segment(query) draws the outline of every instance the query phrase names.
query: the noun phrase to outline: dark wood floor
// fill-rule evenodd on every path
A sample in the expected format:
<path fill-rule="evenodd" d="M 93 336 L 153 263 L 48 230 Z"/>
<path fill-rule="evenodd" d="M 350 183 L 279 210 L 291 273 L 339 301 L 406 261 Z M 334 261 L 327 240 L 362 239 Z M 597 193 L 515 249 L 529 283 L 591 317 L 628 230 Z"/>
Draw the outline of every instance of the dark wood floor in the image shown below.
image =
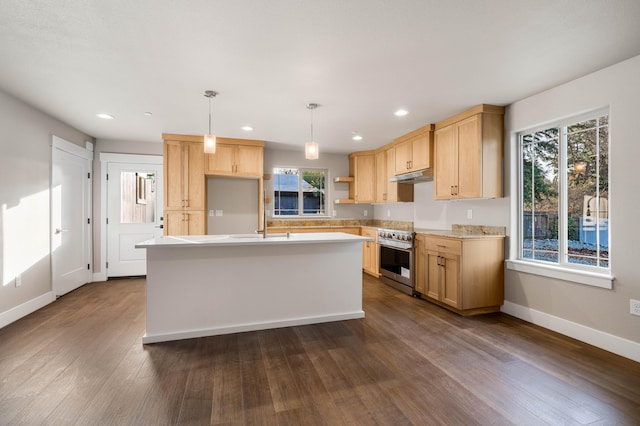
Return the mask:
<path fill-rule="evenodd" d="M 412 298 L 387 287 L 371 277 L 364 276 L 364 319 L 238 334 L 142 346 L 145 323 L 143 278 L 88 284 L 35 313 L 0 330 L 0 424 L 103 425 L 228 424 L 338 425 L 343 424 L 444 424 L 448 425 L 531 424 L 640 424 L 640 364 L 499 313 L 465 319 L 426 302 Z"/>

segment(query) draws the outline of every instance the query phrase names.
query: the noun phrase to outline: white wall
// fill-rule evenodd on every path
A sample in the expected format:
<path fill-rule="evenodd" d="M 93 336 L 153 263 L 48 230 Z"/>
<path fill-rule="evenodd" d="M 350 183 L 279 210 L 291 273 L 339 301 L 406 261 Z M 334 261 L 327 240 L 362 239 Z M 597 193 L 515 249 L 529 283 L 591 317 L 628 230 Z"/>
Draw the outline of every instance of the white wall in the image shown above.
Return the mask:
<path fill-rule="evenodd" d="M 50 219 L 49 192 L 51 168 L 51 142 L 54 135 L 83 147 L 86 141 L 93 142 L 93 138 L 1 91 L 0 93 L 0 192 L 0 327 L 9 313 L 51 292 L 50 259 Z M 21 251 L 31 253 L 35 256 L 24 270 L 19 271 L 22 275 L 22 284 L 19 288 L 14 286 L 15 265 L 8 265 L 6 259 L 10 259 L 10 253 L 18 244 L 22 246 Z"/>
<path fill-rule="evenodd" d="M 560 86 L 514 103 L 508 107 L 505 119 L 506 143 L 506 158 L 514 156 L 517 151 L 516 132 L 562 118 L 608 106 L 610 107 L 610 226 L 612 244 L 610 248 L 611 268 L 615 279 L 612 290 L 598 288 L 507 270 L 505 277 L 505 296 L 507 301 L 543 315 L 550 321 L 577 324 L 610 335 L 640 343 L 640 317 L 629 315 L 629 298 L 640 299 L 640 274 L 637 264 L 640 256 L 638 222 L 637 216 L 640 211 L 640 199 L 637 180 L 638 162 L 640 155 L 640 56 L 631 59 Z M 515 253 L 516 207 L 514 203 L 511 207 L 511 252 Z M 516 169 L 510 166 L 516 159 L 511 158 L 504 169 L 510 182 L 516 182 Z M 512 201 L 516 198 L 515 187 L 510 185 Z M 635 359 L 640 359 L 640 351 Z"/>
<path fill-rule="evenodd" d="M 450 229 L 453 224 L 464 224 L 502 226 L 509 227 L 509 197 L 496 199 L 478 200 L 434 200 L 434 183 L 430 182 L 422 182 L 414 185 L 414 203 L 401 203 L 379 204 L 375 205 L 375 219 L 389 219 L 405 221 L 414 221 L 414 229 Z M 471 210 L 472 219 L 468 219 L 468 211 Z"/>
<path fill-rule="evenodd" d="M 217 176 L 207 178 L 207 233 L 213 235 L 243 233 L 252 233 L 260 228 L 259 213 L 259 201 L 262 196 L 259 190 L 259 180 Z M 212 211 L 217 215 L 211 216 Z"/>

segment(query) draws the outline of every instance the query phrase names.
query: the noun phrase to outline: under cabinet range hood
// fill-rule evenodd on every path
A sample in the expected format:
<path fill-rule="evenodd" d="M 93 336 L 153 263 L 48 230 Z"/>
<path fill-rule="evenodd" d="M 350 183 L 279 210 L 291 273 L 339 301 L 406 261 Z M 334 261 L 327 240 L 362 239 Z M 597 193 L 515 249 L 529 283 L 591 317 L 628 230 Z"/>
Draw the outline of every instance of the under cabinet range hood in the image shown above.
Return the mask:
<path fill-rule="evenodd" d="M 416 171 L 398 175 L 389 178 L 389 182 L 394 182 L 408 184 L 412 184 L 429 181 L 433 180 L 433 169 L 424 169 Z"/>

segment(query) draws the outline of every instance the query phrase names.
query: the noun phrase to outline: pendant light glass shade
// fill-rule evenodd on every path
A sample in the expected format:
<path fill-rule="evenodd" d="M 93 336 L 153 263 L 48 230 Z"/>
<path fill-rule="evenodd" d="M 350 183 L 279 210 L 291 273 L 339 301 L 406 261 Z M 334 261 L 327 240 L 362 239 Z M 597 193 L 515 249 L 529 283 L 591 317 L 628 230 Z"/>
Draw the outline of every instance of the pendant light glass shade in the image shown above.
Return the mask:
<path fill-rule="evenodd" d="M 309 160 L 314 160 L 319 158 L 319 154 L 318 145 L 316 142 L 310 141 L 312 142 L 307 142 L 305 145 L 305 158 Z"/>
<path fill-rule="evenodd" d="M 313 131 L 313 110 L 320 105 L 314 103 L 310 103 L 305 106 L 311 111 L 310 138 L 310 142 L 305 143 L 305 158 L 309 160 L 315 160 L 319 158 L 319 152 L 318 143 L 314 142 Z"/>
<path fill-rule="evenodd" d="M 216 150 L 216 135 L 212 134 L 211 127 L 211 99 L 217 95 L 217 92 L 211 90 L 207 90 L 204 94 L 205 97 L 209 98 L 209 124 L 208 133 L 204 137 L 204 152 L 208 154 L 215 154 Z"/>
<path fill-rule="evenodd" d="M 216 150 L 216 136 L 212 134 L 208 134 L 204 136 L 204 152 L 210 154 L 215 154 Z"/>

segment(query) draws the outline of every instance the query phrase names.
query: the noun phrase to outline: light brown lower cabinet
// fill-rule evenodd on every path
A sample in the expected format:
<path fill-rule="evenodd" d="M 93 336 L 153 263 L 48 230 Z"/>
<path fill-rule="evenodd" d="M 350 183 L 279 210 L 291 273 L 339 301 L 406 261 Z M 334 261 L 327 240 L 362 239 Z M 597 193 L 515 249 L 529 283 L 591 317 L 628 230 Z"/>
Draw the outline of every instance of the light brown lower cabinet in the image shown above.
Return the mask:
<path fill-rule="evenodd" d="M 164 219 L 165 235 L 201 235 L 205 234 L 205 215 L 204 211 L 164 211 Z"/>
<path fill-rule="evenodd" d="M 379 277 L 379 258 L 377 240 L 377 228 L 369 227 L 362 227 L 362 236 L 368 237 L 373 239 L 373 241 L 369 241 L 363 242 L 363 259 L 362 266 L 364 272 L 376 277 Z"/>
<path fill-rule="evenodd" d="M 461 237 L 463 238 L 433 236 L 426 234 L 416 234 L 416 277 L 415 290 L 425 299 L 464 315 L 468 315 L 499 311 L 504 299 L 504 238 L 495 236 Z"/>

